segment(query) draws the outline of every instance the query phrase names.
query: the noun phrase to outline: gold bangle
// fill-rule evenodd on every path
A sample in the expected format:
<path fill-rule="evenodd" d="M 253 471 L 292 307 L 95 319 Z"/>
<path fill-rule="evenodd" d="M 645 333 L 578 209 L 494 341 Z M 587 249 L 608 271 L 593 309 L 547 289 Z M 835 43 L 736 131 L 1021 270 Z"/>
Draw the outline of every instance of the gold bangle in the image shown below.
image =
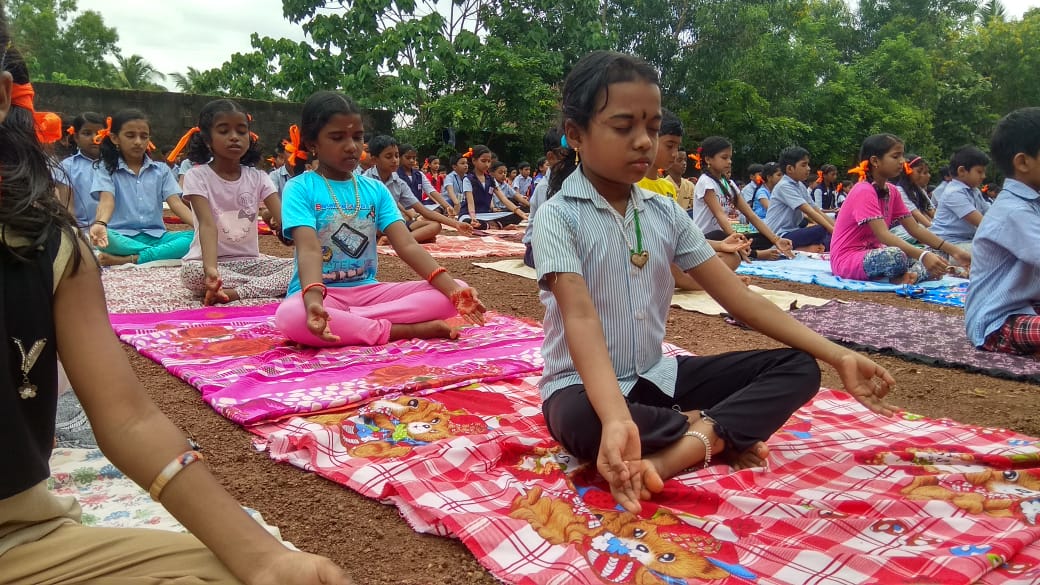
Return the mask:
<path fill-rule="evenodd" d="M 197 461 L 204 460 L 204 456 L 198 451 L 192 450 L 181 454 L 165 466 L 155 479 L 149 489 L 149 494 L 154 501 L 159 502 L 161 494 L 166 485 L 181 471 L 186 467 Z"/>

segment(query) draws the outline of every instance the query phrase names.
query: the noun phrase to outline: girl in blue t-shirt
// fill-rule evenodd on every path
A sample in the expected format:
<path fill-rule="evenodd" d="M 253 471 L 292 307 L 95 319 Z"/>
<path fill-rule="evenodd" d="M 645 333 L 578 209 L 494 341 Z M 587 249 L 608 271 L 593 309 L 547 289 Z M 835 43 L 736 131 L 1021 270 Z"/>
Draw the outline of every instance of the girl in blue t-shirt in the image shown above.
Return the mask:
<path fill-rule="evenodd" d="M 316 171 L 299 175 L 287 183 L 283 195 L 283 234 L 295 242 L 297 270 L 289 287 L 289 296 L 278 308 L 274 323 L 292 341 L 309 346 L 376 345 L 403 338 L 457 338 L 457 330 L 444 320 L 457 314 L 476 324 L 482 324 L 484 309 L 473 289 L 454 279 L 413 239 L 389 191 L 380 181 L 355 174 L 364 146 L 364 128 L 359 107 L 346 96 L 324 90 L 311 96 L 303 106 L 301 129 L 303 143 L 318 163 Z M 384 233 L 400 258 L 425 278 L 426 282 L 378 283 L 375 278 L 377 268 L 376 241 L 378 231 Z"/>

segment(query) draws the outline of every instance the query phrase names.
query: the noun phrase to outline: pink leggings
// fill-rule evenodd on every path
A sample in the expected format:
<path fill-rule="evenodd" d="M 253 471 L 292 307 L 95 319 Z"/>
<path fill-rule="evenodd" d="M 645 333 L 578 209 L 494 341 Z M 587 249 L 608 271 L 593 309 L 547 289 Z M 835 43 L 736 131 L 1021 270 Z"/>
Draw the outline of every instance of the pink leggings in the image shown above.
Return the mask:
<path fill-rule="evenodd" d="M 330 317 L 329 327 L 332 333 L 340 338 L 340 342 L 327 342 L 312 334 L 307 326 L 307 313 L 302 294 L 298 292 L 286 298 L 278 307 L 275 317 L 275 325 L 286 337 L 298 344 L 315 347 L 326 347 L 356 345 L 382 345 L 388 342 L 392 324 L 411 324 L 450 318 L 458 314 L 452 302 L 440 291 L 422 280 L 396 283 L 382 283 L 353 287 L 329 287 L 324 306 Z M 463 281 L 455 281 L 462 287 L 467 286 Z"/>

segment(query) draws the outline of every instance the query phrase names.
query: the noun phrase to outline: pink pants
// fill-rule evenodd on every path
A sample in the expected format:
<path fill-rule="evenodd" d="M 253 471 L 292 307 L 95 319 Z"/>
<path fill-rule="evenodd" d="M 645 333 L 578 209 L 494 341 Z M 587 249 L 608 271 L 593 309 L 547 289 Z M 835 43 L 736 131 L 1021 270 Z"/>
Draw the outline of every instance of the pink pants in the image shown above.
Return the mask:
<path fill-rule="evenodd" d="M 312 334 L 307 326 L 307 310 L 301 293 L 292 294 L 280 304 L 275 314 L 275 326 L 288 338 L 298 344 L 315 347 L 326 347 L 356 345 L 382 345 L 388 342 L 392 324 L 412 324 L 454 317 L 457 312 L 451 301 L 437 289 L 422 280 L 396 283 L 382 283 L 353 287 L 329 287 L 324 306 L 330 317 L 329 327 L 332 333 L 340 338 L 340 342 L 327 342 Z M 467 286 L 463 281 L 455 281 L 462 287 Z"/>

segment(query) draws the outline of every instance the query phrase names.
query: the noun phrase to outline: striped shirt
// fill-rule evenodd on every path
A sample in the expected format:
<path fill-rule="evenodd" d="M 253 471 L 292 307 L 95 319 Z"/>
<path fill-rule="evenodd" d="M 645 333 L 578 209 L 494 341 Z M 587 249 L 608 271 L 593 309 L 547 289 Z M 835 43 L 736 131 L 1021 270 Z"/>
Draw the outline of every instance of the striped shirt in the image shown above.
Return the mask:
<path fill-rule="evenodd" d="M 971 282 L 966 300 L 965 314 L 966 334 L 975 347 L 983 346 L 987 336 L 1000 328 L 1011 315 L 1036 315 L 1035 305 L 1040 304 L 1040 233 L 1036 230 L 1040 222 L 1040 193 L 1023 183 L 1013 179 L 1006 179 L 1002 191 L 984 217 L 973 240 Z"/>
<path fill-rule="evenodd" d="M 554 273 L 576 273 L 584 278 L 600 318 L 610 358 L 623 394 L 627 395 L 640 377 L 648 380 L 669 396 L 674 395 L 677 367 L 676 358 L 663 356 L 661 347 L 674 285 L 669 266 L 674 261 L 684 272 L 713 258 L 715 253 L 685 212 L 674 201 L 633 186 L 632 194 L 639 213 L 643 245 L 650 257 L 644 268 L 639 269 L 630 262 L 630 247 L 619 228 L 620 216 L 586 178 L 580 167 L 564 181 L 560 192 L 539 208 L 532 241 L 538 275 L 541 302 L 546 306 L 545 335 L 542 351 L 545 362 L 540 387 L 543 401 L 564 387 L 582 383 L 567 346 L 560 308 L 547 286 L 544 276 Z M 623 221 L 628 240 L 636 244 L 633 207 L 630 203 Z"/>

